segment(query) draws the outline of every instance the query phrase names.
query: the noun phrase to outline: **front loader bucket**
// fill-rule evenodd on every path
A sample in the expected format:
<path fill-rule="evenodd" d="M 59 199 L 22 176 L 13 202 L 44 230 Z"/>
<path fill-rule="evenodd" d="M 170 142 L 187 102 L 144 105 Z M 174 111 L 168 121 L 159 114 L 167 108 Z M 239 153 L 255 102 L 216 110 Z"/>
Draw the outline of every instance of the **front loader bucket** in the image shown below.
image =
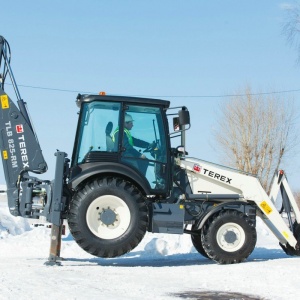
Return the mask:
<path fill-rule="evenodd" d="M 299 224 L 296 222 L 295 221 L 293 228 L 293 230 L 294 236 L 297 241 L 296 247 L 295 248 L 291 247 L 288 243 L 286 246 L 280 243 L 280 245 L 285 252 L 287 254 L 291 256 L 300 256 L 300 224 Z"/>

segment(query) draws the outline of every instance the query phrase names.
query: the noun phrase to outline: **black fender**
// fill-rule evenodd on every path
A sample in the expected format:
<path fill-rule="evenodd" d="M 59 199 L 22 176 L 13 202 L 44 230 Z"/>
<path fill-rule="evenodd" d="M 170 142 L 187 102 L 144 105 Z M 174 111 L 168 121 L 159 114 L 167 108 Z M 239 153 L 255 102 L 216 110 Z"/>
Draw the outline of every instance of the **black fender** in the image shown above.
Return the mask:
<path fill-rule="evenodd" d="M 110 175 L 119 176 L 128 180 L 135 184 L 143 192 L 149 196 L 151 188 L 148 182 L 144 176 L 140 173 L 132 168 L 126 165 L 120 163 L 116 163 L 110 162 L 109 163 L 103 162 L 99 162 L 97 163 L 87 163 L 78 165 L 71 170 L 71 174 L 70 179 L 68 183 L 68 187 L 72 190 L 75 190 L 81 183 L 86 181 L 90 178 L 92 178 Z"/>
<path fill-rule="evenodd" d="M 209 218 L 216 213 L 222 210 L 236 210 L 248 215 L 253 219 L 255 225 L 256 209 L 257 208 L 253 205 L 244 201 L 230 201 L 228 202 L 223 202 L 215 206 L 212 206 L 212 209 L 207 213 L 203 215 L 203 217 L 198 220 L 196 227 L 197 229 L 201 229 Z"/>

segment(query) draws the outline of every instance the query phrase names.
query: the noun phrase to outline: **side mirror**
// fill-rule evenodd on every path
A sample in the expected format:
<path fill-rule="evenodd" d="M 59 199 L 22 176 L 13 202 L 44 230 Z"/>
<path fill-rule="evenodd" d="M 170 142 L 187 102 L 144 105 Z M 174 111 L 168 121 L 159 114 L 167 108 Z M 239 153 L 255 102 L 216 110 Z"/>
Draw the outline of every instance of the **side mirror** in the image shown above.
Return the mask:
<path fill-rule="evenodd" d="M 185 125 L 190 125 L 190 115 L 188 110 L 187 110 L 184 106 L 183 109 L 178 112 L 179 118 L 179 122 L 180 126 Z"/>
<path fill-rule="evenodd" d="M 183 109 L 179 111 L 178 112 L 178 117 L 174 117 L 173 120 L 173 128 L 175 132 L 181 130 L 181 126 L 188 125 L 190 125 L 190 117 L 188 109 L 187 111 L 183 106 Z"/>

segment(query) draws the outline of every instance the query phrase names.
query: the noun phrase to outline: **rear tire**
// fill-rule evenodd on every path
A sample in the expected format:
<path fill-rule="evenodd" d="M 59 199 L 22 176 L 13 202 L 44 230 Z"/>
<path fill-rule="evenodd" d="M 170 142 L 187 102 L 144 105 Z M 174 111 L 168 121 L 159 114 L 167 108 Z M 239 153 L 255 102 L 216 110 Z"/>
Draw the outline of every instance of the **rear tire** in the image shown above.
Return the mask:
<path fill-rule="evenodd" d="M 240 212 L 232 210 L 225 210 L 215 215 L 210 219 L 207 222 L 203 228 L 201 238 L 203 247 L 208 256 L 212 259 L 221 264 L 232 264 L 244 261 L 252 252 L 256 244 L 257 237 L 254 224 L 249 217 Z"/>
<path fill-rule="evenodd" d="M 71 234 L 80 247 L 91 254 L 100 257 L 114 257 L 122 255 L 130 251 L 138 245 L 143 238 L 146 232 L 148 224 L 148 209 L 144 198 L 138 189 L 130 183 L 123 180 L 124 179 L 109 177 L 95 180 L 87 184 L 76 193 L 71 203 L 68 218 L 68 222 Z"/>

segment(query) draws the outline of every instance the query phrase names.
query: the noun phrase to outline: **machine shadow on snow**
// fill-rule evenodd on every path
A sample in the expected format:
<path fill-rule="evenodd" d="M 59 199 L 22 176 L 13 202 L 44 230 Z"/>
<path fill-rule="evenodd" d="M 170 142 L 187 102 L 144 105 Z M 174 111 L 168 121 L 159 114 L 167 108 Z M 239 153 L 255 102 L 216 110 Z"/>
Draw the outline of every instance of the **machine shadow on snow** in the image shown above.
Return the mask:
<path fill-rule="evenodd" d="M 260 248 L 257 247 L 249 257 L 249 259 L 245 262 L 250 261 L 248 262 L 255 261 L 264 261 L 282 259 L 288 259 L 293 257 L 291 256 L 287 256 L 283 250 L 279 249 L 269 249 L 260 247 Z"/>
<path fill-rule="evenodd" d="M 144 251 L 139 251 L 128 255 L 128 254 L 123 257 L 107 259 L 99 258 L 82 259 L 74 258 L 67 258 L 61 263 L 68 262 L 79 262 L 78 266 L 83 266 L 83 263 L 88 263 L 84 266 L 94 266 L 94 264 L 101 266 L 129 267 L 168 267 L 175 266 L 173 267 L 184 266 L 207 265 L 212 264 L 216 264 L 212 261 L 204 258 L 199 258 L 199 254 L 189 254 L 191 253 L 183 254 L 178 254 L 160 257 L 143 257 Z"/>
<path fill-rule="evenodd" d="M 124 257 L 107 259 L 97 258 L 77 259 L 79 258 L 66 258 L 62 261 L 62 265 L 65 262 L 79 262 L 78 266 L 94 266 L 94 264 L 101 266 L 128 267 L 177 267 L 184 266 L 209 265 L 213 265 L 216 263 L 211 260 L 200 256 L 196 253 L 175 254 L 161 257 L 157 256 L 153 257 L 149 257 L 144 251 L 139 251 L 126 254 Z M 256 248 L 250 256 L 244 263 L 248 263 L 255 262 L 272 260 L 292 258 L 287 256 L 282 250 L 278 249 Z M 83 263 L 87 263 L 86 265 Z"/>

